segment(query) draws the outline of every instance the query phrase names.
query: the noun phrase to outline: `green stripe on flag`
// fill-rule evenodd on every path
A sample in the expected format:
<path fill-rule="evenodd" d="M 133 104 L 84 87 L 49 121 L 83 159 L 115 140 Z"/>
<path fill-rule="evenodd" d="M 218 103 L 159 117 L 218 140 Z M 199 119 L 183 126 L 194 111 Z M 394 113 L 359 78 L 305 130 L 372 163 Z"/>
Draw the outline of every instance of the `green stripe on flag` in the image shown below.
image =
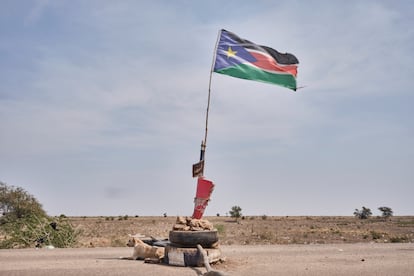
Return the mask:
<path fill-rule="evenodd" d="M 261 69 L 244 64 L 240 64 L 240 65 L 232 67 L 228 67 L 220 70 L 215 70 L 216 73 L 218 73 L 244 79 L 251 80 L 259 81 L 267 83 L 275 84 L 286 87 L 293 90 L 296 90 L 296 79 L 293 75 L 289 74 L 284 74 L 274 73 L 262 70 Z"/>

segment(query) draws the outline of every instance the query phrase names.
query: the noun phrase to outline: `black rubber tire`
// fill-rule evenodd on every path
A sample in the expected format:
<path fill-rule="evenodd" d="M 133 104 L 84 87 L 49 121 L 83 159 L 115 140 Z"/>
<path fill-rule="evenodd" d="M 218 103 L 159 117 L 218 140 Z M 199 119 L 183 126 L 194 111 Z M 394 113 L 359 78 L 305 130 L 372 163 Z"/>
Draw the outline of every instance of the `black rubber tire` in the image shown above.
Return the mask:
<path fill-rule="evenodd" d="M 173 230 L 175 231 L 170 231 L 169 236 L 169 241 L 173 244 L 179 247 L 196 247 L 198 243 L 204 248 L 210 248 L 218 242 L 218 235 L 217 230 L 192 231 L 177 231 Z"/>

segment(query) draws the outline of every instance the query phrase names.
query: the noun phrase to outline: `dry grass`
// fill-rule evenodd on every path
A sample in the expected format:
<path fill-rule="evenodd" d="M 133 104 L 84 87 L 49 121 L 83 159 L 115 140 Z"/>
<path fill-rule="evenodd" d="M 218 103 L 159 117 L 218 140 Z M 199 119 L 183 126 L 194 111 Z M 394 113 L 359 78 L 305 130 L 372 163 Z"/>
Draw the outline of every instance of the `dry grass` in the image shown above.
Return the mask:
<path fill-rule="evenodd" d="M 221 244 L 231 245 L 236 244 L 242 245 L 247 244 L 257 245 L 264 244 L 307 244 L 375 242 L 379 243 L 396 242 L 414 242 L 414 217 L 393 217 L 387 220 L 378 217 L 362 220 L 351 217 L 306 217 L 302 216 L 288 217 L 253 216 L 240 219 L 237 223 L 234 219 L 227 217 L 206 217 L 218 230 Z M 150 237 L 167 238 L 168 234 L 175 222 L 176 217 L 125 217 L 70 217 L 71 224 L 82 232 L 77 247 L 106 247 L 125 246 L 129 234 L 139 233 Z"/>

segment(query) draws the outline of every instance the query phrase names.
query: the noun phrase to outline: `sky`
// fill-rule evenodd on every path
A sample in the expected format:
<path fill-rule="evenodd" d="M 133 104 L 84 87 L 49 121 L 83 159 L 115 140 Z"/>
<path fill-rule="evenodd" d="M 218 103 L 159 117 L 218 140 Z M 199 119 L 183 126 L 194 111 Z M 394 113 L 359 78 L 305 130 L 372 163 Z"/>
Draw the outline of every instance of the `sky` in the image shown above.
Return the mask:
<path fill-rule="evenodd" d="M 305 87 L 295 92 L 280 86 L 239 79 L 214 73 L 211 80 L 211 97 L 204 176 L 216 185 L 204 215 L 226 214 L 235 205 L 241 206 L 243 215 L 349 215 L 365 206 L 379 216 L 378 206 L 391 207 L 395 215 L 414 215 L 414 90 L 414 6 L 411 1 L 215 1 L 152 1 L 2 0 L 0 4 L 0 181 L 12 186 L 21 187 L 37 198 L 49 215 L 88 216 L 151 215 L 192 216 L 197 179 L 192 178 L 192 164 L 197 163 L 204 134 L 209 81 L 216 40 L 220 29 L 225 29 L 256 43 L 294 54 L 299 60 L 297 83 Z"/>

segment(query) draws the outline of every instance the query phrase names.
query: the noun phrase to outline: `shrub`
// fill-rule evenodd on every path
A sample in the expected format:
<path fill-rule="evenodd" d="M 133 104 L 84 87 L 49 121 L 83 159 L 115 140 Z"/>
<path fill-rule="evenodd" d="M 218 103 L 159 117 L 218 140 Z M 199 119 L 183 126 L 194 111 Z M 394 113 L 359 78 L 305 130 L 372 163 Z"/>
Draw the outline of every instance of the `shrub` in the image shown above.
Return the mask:
<path fill-rule="evenodd" d="M 0 182 L 0 211 L 3 216 L 1 219 L 2 221 L 7 220 L 12 220 L 22 218 L 28 215 L 34 214 L 40 216 L 46 216 L 46 212 L 43 210 L 42 205 L 38 202 L 36 198 L 28 193 L 22 188 L 19 187 L 9 186 L 2 182 Z"/>
<path fill-rule="evenodd" d="M 0 243 L 0 248 L 21 248 L 30 247 L 34 245 L 37 247 L 41 247 L 44 245 L 52 245 L 60 248 L 69 247 L 75 244 L 78 236 L 80 232 L 75 230 L 67 220 L 60 218 L 56 221 L 46 216 L 42 217 L 39 217 L 35 215 L 31 215 L 14 221 L 8 222 L 3 225 L 3 228 L 7 234 L 7 238 Z"/>
<path fill-rule="evenodd" d="M 388 218 L 392 216 L 393 216 L 393 212 L 391 208 L 389 207 L 385 207 L 386 206 L 382 207 L 379 207 L 378 210 L 380 210 L 382 213 L 382 217 L 384 218 Z"/>
<path fill-rule="evenodd" d="M 234 218 L 236 218 L 236 220 L 242 216 L 241 210 L 242 210 L 240 206 L 233 206 L 229 212 L 231 217 Z"/>
<path fill-rule="evenodd" d="M 217 225 L 215 227 L 217 230 L 218 234 L 224 234 L 225 232 L 225 226 L 221 224 Z"/>
<path fill-rule="evenodd" d="M 19 248 L 30 247 L 34 245 L 40 247 L 44 244 L 48 245 L 52 245 L 56 247 L 69 247 L 76 243 L 79 232 L 74 230 L 71 224 L 67 221 L 66 216 L 61 216 L 54 219 L 48 216 L 36 198 L 28 193 L 23 189 L 19 187 L 8 186 L 4 183 L 0 182 L 0 210 L 4 216 L 0 217 L 1 232 L 6 237 L 0 243 L 0 248 Z"/>
<path fill-rule="evenodd" d="M 376 240 L 381 238 L 382 236 L 382 234 L 375 231 L 371 231 L 370 234 L 371 232 L 372 239 Z"/>
<path fill-rule="evenodd" d="M 398 237 L 391 237 L 390 240 L 391 243 L 401 243 L 408 242 L 408 238 L 406 237 L 400 237 L 396 236 Z"/>
<path fill-rule="evenodd" d="M 355 209 L 355 212 L 352 214 L 356 215 L 354 216 L 360 219 L 368 219 L 372 214 L 371 210 L 369 208 L 363 207 L 362 206 L 362 210 Z"/>
<path fill-rule="evenodd" d="M 122 240 L 118 239 L 114 239 L 112 240 L 111 241 L 111 246 L 114 247 L 121 247 L 125 246 L 125 242 Z"/>

